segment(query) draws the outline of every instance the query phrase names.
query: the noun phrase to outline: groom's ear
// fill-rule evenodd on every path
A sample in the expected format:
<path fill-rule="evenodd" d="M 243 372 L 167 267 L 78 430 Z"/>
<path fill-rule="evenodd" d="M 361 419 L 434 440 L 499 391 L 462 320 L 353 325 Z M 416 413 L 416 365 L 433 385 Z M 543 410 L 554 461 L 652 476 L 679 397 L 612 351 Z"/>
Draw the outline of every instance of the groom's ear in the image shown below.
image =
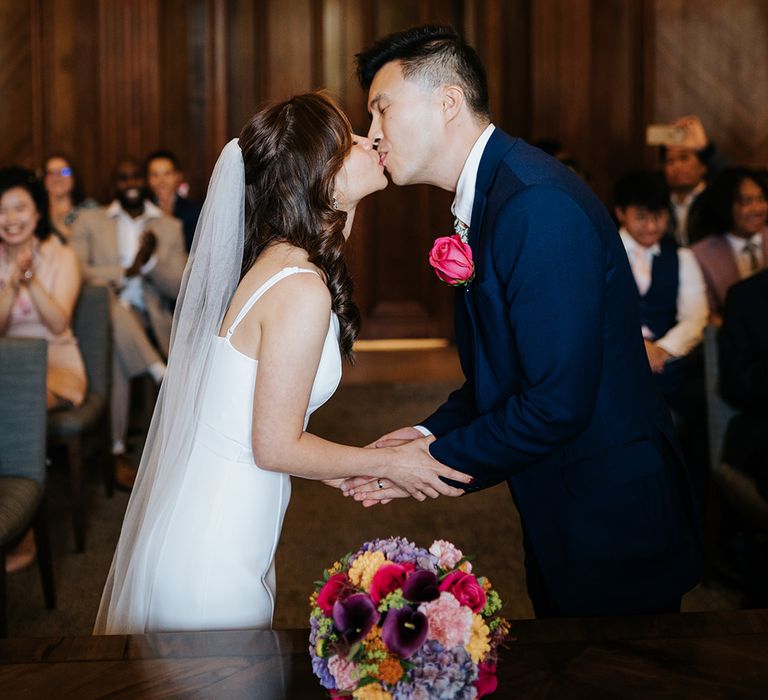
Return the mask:
<path fill-rule="evenodd" d="M 453 120 L 459 114 L 461 109 L 465 102 L 465 98 L 463 90 L 459 86 L 453 85 L 445 85 L 442 89 L 442 96 L 441 105 L 446 122 Z"/>

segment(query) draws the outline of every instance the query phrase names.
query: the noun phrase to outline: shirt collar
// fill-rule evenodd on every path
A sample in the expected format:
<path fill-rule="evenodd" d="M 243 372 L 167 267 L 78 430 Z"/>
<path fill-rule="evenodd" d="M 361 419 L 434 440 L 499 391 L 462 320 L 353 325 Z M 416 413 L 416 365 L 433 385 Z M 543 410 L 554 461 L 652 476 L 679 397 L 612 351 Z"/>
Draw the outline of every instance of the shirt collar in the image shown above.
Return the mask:
<path fill-rule="evenodd" d="M 481 159 L 486 146 L 495 128 L 494 124 L 489 124 L 475 142 L 465 162 L 457 184 L 456 195 L 451 208 L 452 214 L 466 224 L 470 226 L 474 201 L 476 181 Z"/>
<path fill-rule="evenodd" d="M 630 234 L 625 227 L 621 227 L 619 231 L 620 236 L 625 249 L 628 254 L 633 254 L 637 252 L 646 251 L 657 257 L 661 252 L 659 241 L 650 247 L 641 246 Z"/>
<path fill-rule="evenodd" d="M 679 201 L 674 197 L 670 198 L 673 204 L 676 208 L 688 208 L 696 197 L 706 189 L 706 183 L 702 180 L 687 194 Z"/>
<path fill-rule="evenodd" d="M 745 246 L 749 243 L 759 248 L 762 247 L 762 242 L 763 232 L 759 232 L 752 235 L 750 238 L 746 239 L 735 235 L 729 232 L 726 236 L 733 249 L 737 252 L 743 252 Z"/>
<path fill-rule="evenodd" d="M 144 210 L 139 219 L 153 219 L 162 217 L 162 212 L 159 207 L 149 200 L 144 200 Z M 119 200 L 115 199 L 111 203 L 107 208 L 105 212 L 107 216 L 115 218 L 122 214 L 128 215 L 127 214 L 121 205 Z"/>

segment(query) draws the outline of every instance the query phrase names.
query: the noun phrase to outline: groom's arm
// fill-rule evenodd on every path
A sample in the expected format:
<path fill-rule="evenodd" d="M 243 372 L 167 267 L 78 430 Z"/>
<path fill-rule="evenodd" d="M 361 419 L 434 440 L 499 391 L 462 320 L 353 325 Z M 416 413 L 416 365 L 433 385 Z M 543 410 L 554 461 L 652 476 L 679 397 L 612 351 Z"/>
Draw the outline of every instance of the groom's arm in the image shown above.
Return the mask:
<path fill-rule="evenodd" d="M 429 417 L 419 423 L 435 436 L 441 436 L 460 426 L 465 425 L 479 416 L 474 395 L 474 386 L 467 380 L 461 387 L 451 393 L 445 402 Z"/>
<path fill-rule="evenodd" d="M 509 349 L 518 356 L 523 378 L 521 391 L 508 397 L 497 409 L 452 428 L 430 445 L 430 452 L 438 461 L 476 476 L 476 489 L 486 482 L 495 483 L 541 461 L 586 428 L 591 419 L 597 396 L 601 372 L 605 273 L 603 245 L 589 218 L 571 198 L 552 187 L 530 187 L 509 203 L 500 216 L 493 241 L 494 265 L 500 281 L 498 293 L 503 296 L 516 347 Z"/>

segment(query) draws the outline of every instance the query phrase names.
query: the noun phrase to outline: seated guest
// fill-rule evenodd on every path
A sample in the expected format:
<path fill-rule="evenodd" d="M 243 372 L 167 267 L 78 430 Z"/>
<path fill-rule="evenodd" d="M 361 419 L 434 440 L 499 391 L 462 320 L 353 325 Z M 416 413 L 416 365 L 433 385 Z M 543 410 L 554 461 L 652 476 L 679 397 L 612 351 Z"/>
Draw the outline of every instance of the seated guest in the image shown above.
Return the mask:
<path fill-rule="evenodd" d="M 186 249 L 191 250 L 192 243 L 201 208 L 199 204 L 181 195 L 179 191 L 182 184 L 182 174 L 178 160 L 172 152 L 165 150 L 157 150 L 150 154 L 145 160 L 145 175 L 152 199 L 164 213 L 182 220 Z"/>
<path fill-rule="evenodd" d="M 703 437 L 705 426 L 703 359 L 700 347 L 708 315 L 705 283 L 695 257 L 689 249 L 679 247 L 671 236 L 666 234 L 668 222 L 668 188 L 657 174 L 639 171 L 626 174 L 615 186 L 615 213 L 621 226 L 620 233 L 637 286 L 643 335 L 650 366 L 659 387 L 674 416 L 686 457 L 692 473 L 700 475 L 698 486 L 703 490 L 707 481 L 706 441 Z"/>
<path fill-rule="evenodd" d="M 720 374 L 720 391 L 725 399 L 741 412 L 730 421 L 724 444 L 724 462 L 751 475 L 764 498 L 768 498 L 768 270 L 764 270 L 732 286 L 727 294 L 722 327 L 718 335 Z"/>
<path fill-rule="evenodd" d="M 671 234 L 679 245 L 688 246 L 703 236 L 698 223 L 698 212 L 702 194 L 707 187 L 707 179 L 717 174 L 725 165 L 725 161 L 707 136 L 702 123 L 695 115 L 680 117 L 674 124 L 682 129 L 684 134 L 682 142 L 661 147 L 660 153 L 664 175 L 670 191 L 668 206 L 670 215 L 667 233 Z"/>
<path fill-rule="evenodd" d="M 21 168 L 8 168 L 0 171 L 0 334 L 11 337 L 39 337 L 48 340 L 47 403 L 49 408 L 65 405 L 79 405 L 84 401 L 87 385 L 86 372 L 78 346 L 70 327 L 70 320 L 80 289 L 80 272 L 77 259 L 71 248 L 52 235 L 48 215 L 48 202 L 44 187 L 31 172 Z M 7 571 L 19 570 L 30 564 L 35 556 L 34 539 L 30 531 L 6 558 Z M 13 372 L 13 368 L 4 366 L 0 371 Z"/>
<path fill-rule="evenodd" d="M 702 224 L 710 235 L 691 246 L 706 280 L 712 323 L 719 323 L 727 292 L 734 283 L 749 276 L 766 267 L 768 248 L 768 185 L 761 174 L 745 168 L 731 168 L 722 172 L 710 186 L 702 202 L 701 215 Z"/>
<path fill-rule="evenodd" d="M 723 315 L 723 323 L 718 336 L 721 395 L 740 411 L 729 423 L 724 440 L 723 462 L 751 477 L 759 494 L 768 502 L 768 324 L 765 319 L 768 306 L 768 270 L 764 270 L 747 279 L 734 284 L 728 292 Z M 732 529 L 729 552 L 743 591 L 742 607 L 766 607 L 768 603 L 768 546 L 764 529 L 757 528 L 734 511 L 724 524 Z"/>
<path fill-rule="evenodd" d="M 65 404 L 80 405 L 85 398 L 87 379 L 81 355 L 70 327 L 71 316 L 79 293 L 81 277 L 77 258 L 73 250 L 51 234 L 45 190 L 34 174 L 21 168 L 7 168 L 0 173 L 0 333 L 10 337 L 42 337 L 48 341 L 47 401 L 49 408 Z"/>
<path fill-rule="evenodd" d="M 71 236 L 71 226 L 81 210 L 98 206 L 97 201 L 85 197 L 79 177 L 70 160 L 61 154 L 55 154 L 48 157 L 45 162 L 43 183 L 48 194 L 50 221 L 57 232 L 67 239 Z"/>
<path fill-rule="evenodd" d="M 133 160 L 123 160 L 115 170 L 115 199 L 109 206 L 82 212 L 73 225 L 72 245 L 79 258 L 87 280 L 108 284 L 116 293 L 110 308 L 113 331 L 113 366 L 111 407 L 114 454 L 118 456 L 116 478 L 118 485 L 124 487 L 131 486 L 136 471 L 125 458 L 130 379 L 148 372 L 159 385 L 163 377 L 169 345 L 173 305 L 178 293 L 186 260 L 181 222 L 177 219 L 164 215 L 157 206 L 143 198 L 144 178 L 139 165 Z"/>

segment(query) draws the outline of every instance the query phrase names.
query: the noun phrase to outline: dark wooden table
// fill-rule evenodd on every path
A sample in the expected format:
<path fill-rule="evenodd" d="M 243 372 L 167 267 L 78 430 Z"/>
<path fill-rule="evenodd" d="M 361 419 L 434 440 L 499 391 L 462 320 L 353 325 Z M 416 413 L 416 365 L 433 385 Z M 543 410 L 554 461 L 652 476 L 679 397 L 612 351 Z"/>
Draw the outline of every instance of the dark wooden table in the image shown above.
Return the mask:
<path fill-rule="evenodd" d="M 499 668 L 499 689 L 493 698 L 559 698 L 600 700 L 610 698 L 768 698 L 768 610 L 599 619 L 518 621 L 513 624 L 514 641 L 504 651 Z M 178 698 L 241 698 L 251 700 L 301 700 L 327 697 L 311 673 L 307 630 L 182 633 L 103 637 L 68 637 L 45 639 L 16 639 L 0 641 L 0 698 Z"/>

